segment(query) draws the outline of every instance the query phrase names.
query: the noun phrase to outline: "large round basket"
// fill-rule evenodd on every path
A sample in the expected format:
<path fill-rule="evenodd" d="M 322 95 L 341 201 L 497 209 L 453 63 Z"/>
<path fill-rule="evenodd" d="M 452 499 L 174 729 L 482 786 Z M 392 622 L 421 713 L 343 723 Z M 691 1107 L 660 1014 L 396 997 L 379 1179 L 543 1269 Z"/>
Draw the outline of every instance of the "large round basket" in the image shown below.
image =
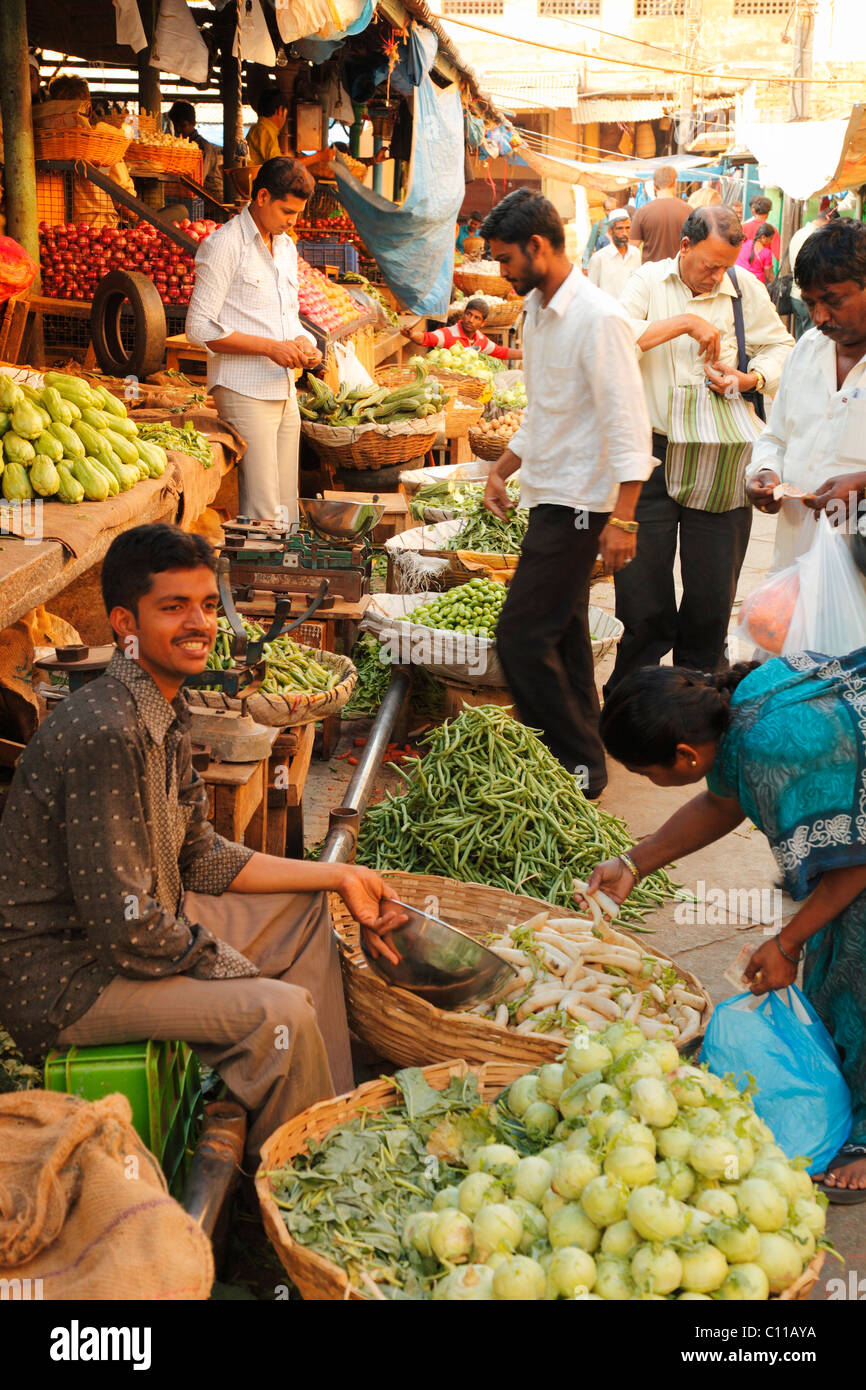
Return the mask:
<path fill-rule="evenodd" d="M 468 437 L 469 443 L 475 457 L 492 462 L 497 460 L 509 445 L 512 435 L 498 435 L 491 431 L 484 431 L 474 428 L 469 431 Z"/>
<path fill-rule="evenodd" d="M 322 437 L 321 426 L 310 428 L 310 422 L 302 421 L 302 430 L 321 459 L 337 467 L 376 470 L 405 464 L 412 460 L 423 458 L 434 445 L 439 428 L 423 433 L 390 434 L 375 427 L 365 430 L 349 443 L 330 443 Z"/>
<path fill-rule="evenodd" d="M 344 1270 L 296 1241 L 290 1235 L 272 1193 L 268 1172 L 287 1166 L 298 1154 L 307 1150 L 310 1141 L 319 1141 L 333 1129 L 364 1112 L 376 1112 L 401 1103 L 402 1097 L 392 1082 L 384 1078 L 366 1084 L 340 1097 L 317 1103 L 280 1127 L 264 1144 L 261 1151 L 262 1165 L 256 1176 L 255 1183 L 265 1230 L 283 1266 L 304 1299 L 323 1301 L 373 1301 L 350 1282 Z M 449 1060 L 445 1064 L 424 1067 L 425 1078 L 434 1089 L 444 1090 L 453 1076 L 465 1076 L 473 1071 L 478 1077 L 479 1090 L 486 1101 L 492 1101 L 527 1068 L 499 1061 L 475 1068 L 462 1061 Z"/>
<path fill-rule="evenodd" d="M 36 128 L 33 133 L 36 159 L 82 160 L 102 167 L 115 165 L 123 158 L 130 142 L 123 130 L 102 126 L 89 130 L 82 128 L 52 130 Z"/>
<path fill-rule="evenodd" d="M 488 310 L 488 315 L 482 329 L 499 329 L 511 326 L 519 317 L 523 310 L 523 299 L 519 296 L 502 303 L 491 305 Z"/>
<path fill-rule="evenodd" d="M 317 1103 L 277 1129 L 261 1148 L 262 1162 L 254 1180 L 265 1230 L 283 1267 L 305 1301 L 372 1301 L 383 1298 L 372 1285 L 369 1295 L 351 1283 L 344 1269 L 291 1238 L 274 1197 L 269 1172 L 286 1167 L 313 1142 L 319 1142 L 334 1128 L 363 1113 L 376 1113 L 401 1102 L 401 1095 L 387 1077 L 366 1084 L 342 1096 Z M 443 1091 L 453 1076 L 477 1075 L 480 1094 L 486 1102 L 493 1102 L 503 1089 L 529 1068 L 502 1060 L 472 1067 L 463 1061 L 449 1061 L 423 1068 L 428 1085 Z M 805 1300 L 817 1281 L 825 1256 L 819 1251 L 793 1284 L 777 1296 L 781 1300 Z"/>
<path fill-rule="evenodd" d="M 469 374 L 437 367 L 431 369 L 431 375 L 437 378 L 444 386 L 455 388 L 459 398 L 470 401 L 477 401 L 489 390 L 490 382 L 486 379 L 475 377 Z"/>
<path fill-rule="evenodd" d="M 349 658 L 335 653 L 310 649 L 309 654 L 326 667 L 338 673 L 338 682 L 331 690 L 311 693 L 301 692 L 273 695 L 258 691 L 247 697 L 229 697 L 219 692 L 186 688 L 185 693 L 188 702 L 192 707 L 237 710 L 250 715 L 256 723 L 274 727 L 290 727 L 315 722 L 339 713 L 348 701 L 357 682 L 357 670 Z"/>
<path fill-rule="evenodd" d="M 455 268 L 453 275 L 453 283 L 467 295 L 478 294 L 483 294 L 495 297 L 505 297 L 511 292 L 511 285 L 504 277 L 490 274 L 480 274 L 471 270 L 467 262 L 462 266 Z"/>
<path fill-rule="evenodd" d="M 555 1059 L 563 1050 L 562 1038 L 529 1037 L 472 1014 L 441 1010 L 416 995 L 386 984 L 370 967 L 360 946 L 360 929 L 341 899 L 332 895 L 331 911 L 339 944 L 349 1022 L 353 1031 L 382 1055 L 405 1067 L 459 1056 L 472 1063 L 499 1061 L 520 1063 L 527 1069 Z M 383 875 L 403 902 L 428 910 L 431 898 L 437 903 L 434 914 L 483 942 L 492 931 L 501 931 L 547 907 L 558 915 L 578 917 L 582 914 L 502 890 L 434 875 L 415 875 L 398 872 Z M 679 973 L 706 1002 L 702 1020 L 705 1027 L 712 1010 L 711 999 L 698 979 L 678 965 Z M 654 949 L 652 954 L 668 960 L 661 951 Z"/>

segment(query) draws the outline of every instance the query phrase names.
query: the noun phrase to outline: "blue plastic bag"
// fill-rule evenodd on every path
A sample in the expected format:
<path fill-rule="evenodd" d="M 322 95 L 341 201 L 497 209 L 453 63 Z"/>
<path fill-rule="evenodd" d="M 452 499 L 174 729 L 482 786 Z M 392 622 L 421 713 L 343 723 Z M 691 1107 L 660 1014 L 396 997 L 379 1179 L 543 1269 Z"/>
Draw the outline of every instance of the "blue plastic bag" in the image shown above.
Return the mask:
<path fill-rule="evenodd" d="M 772 1129 L 775 1140 L 790 1159 L 802 1154 L 811 1158 L 809 1172 L 821 1172 L 847 1140 L 853 1123 L 849 1089 L 840 1069 L 838 1054 L 832 1038 L 805 996 L 794 986 L 759 997 L 746 992 L 718 1004 L 710 1020 L 700 1057 L 717 1076 L 732 1072 L 741 1090 L 747 1084 L 745 1073 L 751 1073 L 758 1086 L 753 1105 L 760 1118 Z"/>

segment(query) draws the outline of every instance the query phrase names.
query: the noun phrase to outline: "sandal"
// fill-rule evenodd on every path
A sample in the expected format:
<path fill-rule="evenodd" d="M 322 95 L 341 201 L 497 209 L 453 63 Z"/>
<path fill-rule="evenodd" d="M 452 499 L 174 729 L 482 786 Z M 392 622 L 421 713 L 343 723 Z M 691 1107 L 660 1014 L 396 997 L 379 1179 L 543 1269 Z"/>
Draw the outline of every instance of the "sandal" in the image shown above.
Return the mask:
<path fill-rule="evenodd" d="M 866 1188 L 842 1188 L 819 1181 L 814 1185 L 825 1194 L 831 1203 L 842 1204 L 854 1204 L 866 1202 Z M 827 1166 L 825 1172 L 830 1173 L 846 1167 L 852 1163 L 866 1157 L 866 1145 L 858 1144 L 845 1144 Z"/>

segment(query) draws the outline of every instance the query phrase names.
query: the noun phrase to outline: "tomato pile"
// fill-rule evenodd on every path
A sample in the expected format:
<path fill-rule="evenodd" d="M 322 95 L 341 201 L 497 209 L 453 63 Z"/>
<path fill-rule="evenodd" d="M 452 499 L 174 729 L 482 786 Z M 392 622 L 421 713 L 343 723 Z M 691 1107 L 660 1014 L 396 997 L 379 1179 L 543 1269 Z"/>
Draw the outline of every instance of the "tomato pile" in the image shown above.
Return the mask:
<path fill-rule="evenodd" d="M 300 313 L 325 332 L 331 333 L 357 320 L 362 312 L 357 303 L 343 287 L 331 281 L 321 272 L 311 266 L 299 256 L 298 260 L 299 282 L 298 296 Z"/>
<path fill-rule="evenodd" d="M 194 282 L 194 257 L 147 223 L 142 222 L 134 228 L 94 227 L 87 223 L 71 223 L 53 227 L 41 222 L 39 230 L 43 291 L 46 296 L 90 302 L 100 280 L 112 270 L 138 271 L 152 279 L 164 303 L 182 305 L 189 303 Z M 179 225 L 196 241 L 204 240 L 219 224 L 208 220 L 193 222 L 186 219 Z"/>
<path fill-rule="evenodd" d="M 335 214 L 330 216 L 314 218 L 307 220 L 299 220 L 295 228 L 297 234 L 300 239 L 313 240 L 321 239 L 322 235 L 333 236 L 341 243 L 351 243 L 356 239 L 357 233 L 351 218 L 344 214 L 340 215 Z"/>

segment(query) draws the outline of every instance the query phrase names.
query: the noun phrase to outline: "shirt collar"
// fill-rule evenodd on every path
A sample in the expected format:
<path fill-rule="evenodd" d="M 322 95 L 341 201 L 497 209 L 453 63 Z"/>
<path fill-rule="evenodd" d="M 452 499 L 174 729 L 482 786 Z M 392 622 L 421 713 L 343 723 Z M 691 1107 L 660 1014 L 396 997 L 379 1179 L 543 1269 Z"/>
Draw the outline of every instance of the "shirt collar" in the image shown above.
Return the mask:
<path fill-rule="evenodd" d="M 105 674 L 121 681 L 131 693 L 140 719 L 155 743 L 162 744 L 168 732 L 176 722 L 180 728 L 185 728 L 188 722 L 185 699 L 180 693 L 172 703 L 167 701 L 148 672 L 136 661 L 124 656 L 120 649 L 116 647 Z"/>
<path fill-rule="evenodd" d="M 249 211 L 249 206 L 245 206 L 237 218 L 246 244 L 257 240 L 264 251 L 268 254 L 266 246 L 260 232 Z M 290 239 L 283 233 L 273 235 L 273 247 L 274 259 L 285 249 L 285 245 Z"/>
<path fill-rule="evenodd" d="M 573 299 L 582 290 L 584 278 L 582 269 L 574 264 L 570 273 L 554 294 L 546 306 L 542 306 L 542 299 L 541 292 L 534 288 L 526 298 L 531 301 L 535 317 L 541 312 L 553 311 L 559 318 L 563 318 Z"/>
<path fill-rule="evenodd" d="M 719 294 L 723 294 L 736 299 L 737 295 L 727 272 L 718 285 L 711 291 L 695 295 L 682 278 L 679 271 L 680 257 L 678 252 L 676 257 L 670 260 L 666 278 L 678 278 L 690 295 L 695 298 L 713 298 Z"/>

